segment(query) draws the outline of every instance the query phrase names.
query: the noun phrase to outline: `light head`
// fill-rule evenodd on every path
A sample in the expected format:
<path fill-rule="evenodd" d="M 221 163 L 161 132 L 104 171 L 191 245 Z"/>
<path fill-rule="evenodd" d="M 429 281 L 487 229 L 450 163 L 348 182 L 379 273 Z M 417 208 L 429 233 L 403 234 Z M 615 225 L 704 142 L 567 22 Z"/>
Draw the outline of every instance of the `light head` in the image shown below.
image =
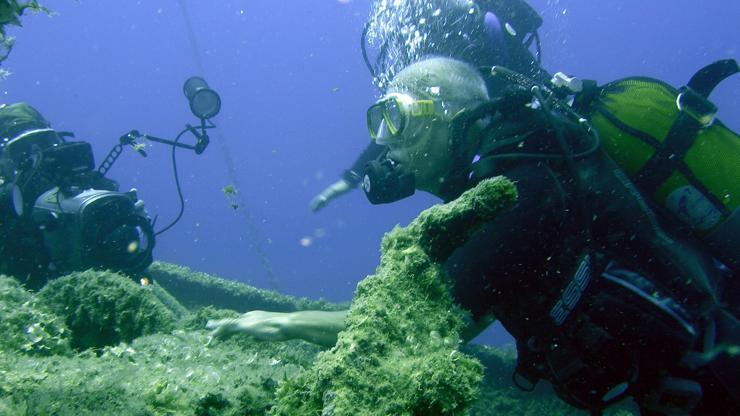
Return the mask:
<path fill-rule="evenodd" d="M 191 111 L 195 116 L 201 119 L 209 119 L 215 116 L 219 113 L 221 105 L 220 96 L 208 86 L 207 82 L 201 77 L 195 76 L 187 79 L 183 87 L 183 91 L 188 100 Z"/>

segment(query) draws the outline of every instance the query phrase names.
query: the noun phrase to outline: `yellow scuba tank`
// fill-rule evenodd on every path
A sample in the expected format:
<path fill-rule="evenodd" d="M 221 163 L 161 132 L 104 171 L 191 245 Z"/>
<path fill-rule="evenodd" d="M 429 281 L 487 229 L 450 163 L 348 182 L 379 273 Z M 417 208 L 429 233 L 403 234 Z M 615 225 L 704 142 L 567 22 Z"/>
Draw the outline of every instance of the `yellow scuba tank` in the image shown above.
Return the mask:
<path fill-rule="evenodd" d="M 638 77 L 619 80 L 594 89 L 575 100 L 589 115 L 591 123 L 600 134 L 603 148 L 628 175 L 646 196 L 687 225 L 697 235 L 707 242 L 711 251 L 731 268 L 738 270 L 740 262 L 740 172 L 740 136 L 714 117 L 717 109 L 707 98 L 712 89 L 722 80 L 740 70 L 735 60 L 723 60 L 710 65 L 697 72 L 687 85 L 678 90 L 659 80 Z"/>

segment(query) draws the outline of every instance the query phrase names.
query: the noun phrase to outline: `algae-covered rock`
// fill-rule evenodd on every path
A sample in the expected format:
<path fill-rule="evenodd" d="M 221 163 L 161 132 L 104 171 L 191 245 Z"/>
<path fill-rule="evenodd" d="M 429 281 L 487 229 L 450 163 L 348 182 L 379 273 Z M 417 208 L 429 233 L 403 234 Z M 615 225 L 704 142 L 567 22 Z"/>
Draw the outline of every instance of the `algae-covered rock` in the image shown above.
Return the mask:
<path fill-rule="evenodd" d="M 13 46 L 13 38 L 6 36 L 5 30 L 6 26 L 11 25 L 20 26 L 20 16 L 27 10 L 34 12 L 43 12 L 48 14 L 52 13 L 48 9 L 42 6 L 35 0 L 24 2 L 16 0 L 0 0 L 0 64 L 6 59 Z M 0 68 L 0 77 L 5 77 L 8 73 Z"/>
<path fill-rule="evenodd" d="M 12 279 L 0 277 L 0 376 L 0 415 L 208 415 L 233 416 L 275 414 L 304 415 L 382 414 L 405 415 L 463 414 L 467 409 L 472 416 L 496 414 L 547 415 L 553 416 L 582 414 L 562 403 L 544 386 L 529 394 L 515 390 L 509 379 L 515 363 L 513 351 L 471 346 L 458 349 L 462 312 L 453 305 L 437 262 L 482 220 L 479 213 L 489 207 L 496 211 L 496 204 L 477 207 L 468 197 L 465 207 L 443 206 L 426 213 L 406 229 L 396 229 L 383 240 L 384 257 L 377 274 L 358 287 L 357 298 L 348 317 L 349 326 L 334 349 L 321 355 L 316 347 L 298 340 L 284 343 L 259 342 L 240 334 L 221 342 L 213 342 L 203 327 L 207 320 L 237 316 L 239 312 L 207 306 L 187 310 L 163 288 L 153 285 L 141 288 L 127 278 L 108 272 L 79 272 L 50 283 L 36 298 Z M 134 337 L 133 332 L 160 331 L 128 342 L 75 353 L 70 350 L 62 318 L 47 310 L 44 301 L 76 325 L 75 334 L 88 324 L 99 335 Z M 40 322 L 51 335 L 42 342 L 61 340 L 62 347 L 24 350 L 18 340 L 24 341 L 28 322 Z M 232 292 L 269 295 L 262 302 L 270 302 L 273 294 L 239 284 L 219 285 L 227 295 Z M 172 332 L 170 318 L 157 325 L 150 324 L 166 307 L 177 311 L 175 327 L 181 328 Z M 492 195 L 514 192 L 508 183 L 493 182 Z M 192 271 L 180 276 L 171 275 L 173 282 L 190 279 Z M 441 210 L 450 210 L 451 219 L 445 222 Z M 204 281 L 220 280 L 203 274 Z M 607 414 L 631 414 L 622 410 Z M 438 233 L 447 233 L 447 238 L 437 238 Z"/>
<path fill-rule="evenodd" d="M 169 332 L 174 326 L 174 315 L 148 287 L 139 286 L 128 277 L 111 272 L 89 270 L 73 273 L 50 282 L 40 290 L 37 297 L 39 302 L 64 319 L 67 326 L 72 332 L 71 342 L 73 347 L 79 349 L 96 348 L 130 341 L 140 336 L 157 332 Z"/>
<path fill-rule="evenodd" d="M 210 343 L 210 336 L 204 329 L 205 320 L 238 315 L 236 311 L 223 310 L 210 306 L 193 311 L 185 311 L 176 300 L 155 284 L 141 288 L 128 278 L 109 272 L 86 271 L 72 274 L 51 282 L 34 297 L 11 278 L 0 277 L 0 310 L 3 318 L 23 304 L 24 319 L 0 320 L 3 335 L 24 334 L 25 322 L 46 322 L 51 319 L 39 318 L 40 310 L 46 310 L 45 304 L 60 313 L 64 318 L 45 312 L 63 327 L 66 318 L 74 330 L 66 330 L 78 348 L 108 344 L 114 339 L 136 338 L 129 342 L 73 353 L 66 338 L 66 350 L 51 350 L 48 356 L 26 355 L 13 337 L 0 339 L 0 415 L 171 415 L 264 415 L 273 405 L 274 393 L 280 381 L 292 377 L 313 363 L 319 348 L 304 342 L 274 343 L 257 342 L 242 335 L 217 343 Z M 176 327 L 190 329 L 172 331 L 172 316 L 161 320 L 170 313 L 158 299 L 165 299 L 166 306 L 178 309 Z"/>
<path fill-rule="evenodd" d="M 40 12 L 51 13 L 48 9 L 42 6 L 35 0 L 24 2 L 16 0 L 0 0 L 0 34 L 6 25 L 11 24 L 20 26 L 20 22 L 19 17 L 27 10 L 35 12 Z"/>
<path fill-rule="evenodd" d="M 312 369 L 282 384 L 272 415 L 454 415 L 465 414 L 476 395 L 482 376 L 482 367 L 477 360 L 459 351 L 460 333 L 463 327 L 463 311 L 454 304 L 441 264 L 452 251 L 478 228 L 515 200 L 516 192 L 514 185 L 503 177 L 484 181 L 452 203 L 434 207 L 424 212 L 406 228 L 397 227 L 383 238 L 381 263 L 374 275 L 367 278 L 359 284 L 346 321 L 347 328 L 339 336 L 337 344 L 329 351 L 322 353 Z"/>
<path fill-rule="evenodd" d="M 147 275 L 178 300 L 181 304 L 190 309 L 195 309 L 206 306 L 213 306 L 224 309 L 230 309 L 242 312 L 253 310 L 266 310 L 278 312 L 291 312 L 299 310 L 339 310 L 347 306 L 284 295 L 274 291 L 261 289 L 235 281 L 228 280 L 200 272 L 194 271 L 186 267 L 164 262 L 154 262 L 147 270 Z"/>
<path fill-rule="evenodd" d="M 0 354 L 0 414 L 67 415 L 264 415 L 273 403 L 274 392 L 279 381 L 293 376 L 312 364 L 318 348 L 304 342 L 264 343 L 237 337 L 215 344 L 208 344 L 208 334 L 204 331 L 176 331 L 171 334 L 156 334 L 135 339 L 132 343 L 103 348 L 99 354 L 88 352 L 71 357 L 46 357 L 28 358 L 15 354 Z"/>
<path fill-rule="evenodd" d="M 71 352 L 69 338 L 70 332 L 64 324 L 64 320 L 37 303 L 30 292 L 26 291 L 15 279 L 0 274 L 0 353 L 4 352 L 15 351 L 33 355 L 63 355 Z"/>
<path fill-rule="evenodd" d="M 183 329 L 194 330 L 201 330 L 206 327 L 206 323 L 210 320 L 231 319 L 238 318 L 241 314 L 233 310 L 216 308 L 212 306 L 204 306 L 206 307 L 199 308 L 186 316 L 180 323 L 180 324 Z"/>

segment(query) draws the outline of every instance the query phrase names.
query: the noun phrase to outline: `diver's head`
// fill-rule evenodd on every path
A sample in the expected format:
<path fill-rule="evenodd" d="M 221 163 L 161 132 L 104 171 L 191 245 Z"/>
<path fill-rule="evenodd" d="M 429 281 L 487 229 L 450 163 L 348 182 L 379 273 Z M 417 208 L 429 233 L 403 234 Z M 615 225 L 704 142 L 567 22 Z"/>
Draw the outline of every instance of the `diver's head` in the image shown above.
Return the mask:
<path fill-rule="evenodd" d="M 0 150 L 16 160 L 27 154 L 36 150 L 41 150 L 63 142 L 60 136 L 51 128 L 50 124 L 36 109 L 25 103 L 16 103 L 14 104 L 0 106 Z"/>
<path fill-rule="evenodd" d="M 367 120 L 371 136 L 378 143 L 389 147 L 387 157 L 415 178 L 415 187 L 439 196 L 441 184 L 452 168 L 453 160 L 450 144 L 450 126 L 454 117 L 462 111 L 473 109 L 489 99 L 485 83 L 476 69 L 464 62 L 447 58 L 434 57 L 412 64 L 397 74 L 392 80 L 384 97 L 368 109 Z M 464 138 L 460 143 L 465 146 Z"/>

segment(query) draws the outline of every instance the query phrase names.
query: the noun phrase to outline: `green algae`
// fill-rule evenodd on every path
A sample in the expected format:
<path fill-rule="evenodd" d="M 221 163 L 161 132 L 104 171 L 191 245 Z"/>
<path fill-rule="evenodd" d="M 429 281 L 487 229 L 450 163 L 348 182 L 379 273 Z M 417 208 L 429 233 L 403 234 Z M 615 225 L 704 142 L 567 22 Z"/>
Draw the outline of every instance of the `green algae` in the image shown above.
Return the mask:
<path fill-rule="evenodd" d="M 238 312 L 209 306 L 188 310 L 154 284 L 142 288 L 126 277 L 108 272 L 87 271 L 68 275 L 51 282 L 37 294 L 27 291 L 11 277 L 0 277 L 0 325 L 4 335 L 0 344 L 0 415 L 89 415 L 110 414 L 133 415 L 264 415 L 272 405 L 275 390 L 279 382 L 292 377 L 313 363 L 319 348 L 305 342 L 273 343 L 260 342 L 238 335 L 222 342 L 210 343 L 209 333 L 203 329 L 207 319 L 238 316 Z M 24 350 L 26 327 L 39 322 L 49 328 L 50 336 L 33 349 Z M 178 316 L 168 308 L 187 312 Z M 128 342 L 111 343 L 116 339 L 132 339 Z M 97 335 L 92 342 L 87 331 Z"/>
<path fill-rule="evenodd" d="M 77 349 L 97 348 L 130 341 L 143 335 L 170 331 L 174 326 L 174 315 L 148 287 L 136 284 L 128 277 L 110 272 L 90 270 L 73 273 L 51 281 L 38 292 L 38 301 L 64 319 L 66 326 L 72 331 L 72 346 Z"/>
<path fill-rule="evenodd" d="M 271 405 L 275 386 L 284 378 L 291 377 L 311 364 L 317 348 L 305 343 L 261 343 L 238 337 L 207 347 L 208 335 L 203 331 L 176 331 L 171 334 L 156 334 L 139 338 L 131 343 L 104 348 L 97 354 L 83 353 L 70 357 L 43 357 L 30 359 L 14 354 L 4 354 L 0 360 L 0 414 L 16 414 L 1 409 L 28 409 L 22 414 L 87 415 L 113 414 L 128 415 L 174 415 L 201 414 L 224 415 L 263 415 Z"/>
<path fill-rule="evenodd" d="M 17 26 L 21 26 L 20 17 L 27 10 L 33 12 L 39 12 L 51 14 L 50 10 L 39 4 L 36 0 L 32 0 L 27 2 L 20 2 L 16 0 L 0 0 L 0 65 L 7 57 L 13 48 L 14 42 L 14 38 L 6 36 L 6 27 L 10 25 Z M 5 69 L 0 69 L 0 79 L 5 77 L 9 74 Z"/>
<path fill-rule="evenodd" d="M 20 2 L 16 0 L 0 0 L 0 33 L 4 33 L 4 26 L 9 25 L 21 26 L 19 17 L 27 10 L 34 12 L 42 12 L 50 14 L 50 10 L 45 7 L 40 5 L 36 0 L 32 0 L 27 2 Z"/>
<path fill-rule="evenodd" d="M 185 307 L 191 309 L 212 305 L 224 309 L 230 309 L 242 312 L 253 310 L 266 310 L 280 312 L 291 312 L 299 310 L 339 310 L 347 306 L 334 304 L 319 300 L 312 300 L 284 295 L 275 291 L 260 289 L 234 281 L 220 278 L 200 272 L 193 271 L 186 267 L 164 262 L 154 262 L 147 270 L 148 276 L 178 300 Z"/>
<path fill-rule="evenodd" d="M 479 361 L 459 350 L 465 314 L 453 301 L 441 264 L 451 252 L 473 232 L 516 200 L 516 189 L 510 181 L 500 177 L 484 181 L 451 203 L 430 208 L 405 228 L 397 227 L 383 238 L 381 261 L 375 275 L 369 276 L 359 284 L 346 320 L 346 330 L 339 334 L 338 342 L 331 350 L 321 353 L 314 367 L 281 385 L 272 415 L 465 415 L 477 394 L 484 371 Z"/>
<path fill-rule="evenodd" d="M 318 348 L 305 342 L 269 343 L 256 341 L 242 335 L 236 335 L 222 342 L 210 343 L 209 333 L 203 330 L 206 320 L 239 316 L 236 311 L 207 306 L 190 310 L 176 321 L 176 329 L 168 333 L 160 333 L 139 337 L 130 342 L 79 352 L 69 349 L 69 329 L 61 332 L 68 335 L 50 339 L 67 340 L 67 347 L 56 350 L 45 349 L 25 351 L 17 346 L 21 343 L 0 344 L 0 415 L 88 415 L 109 414 L 132 415 L 265 415 L 275 404 L 275 393 L 279 385 L 288 386 L 314 374 L 313 365 L 319 355 Z M 581 414 L 558 400 L 549 390 L 540 388 L 533 393 L 523 393 L 511 385 L 510 378 L 515 362 L 514 351 L 480 346 L 465 346 L 462 351 L 478 360 L 484 367 L 483 380 L 479 387 L 478 399 L 471 403 L 469 410 L 472 416 L 496 414 L 539 415 L 568 415 Z M 63 319 L 53 314 L 30 292 L 26 291 L 11 278 L 0 278 L 0 311 L 0 326 L 5 334 L 24 336 L 24 328 L 35 322 L 52 322 L 63 326 Z M 379 390 L 369 384 L 364 386 L 382 401 L 393 400 L 394 391 Z M 9 320 L 6 313 L 21 305 L 26 305 Z M 397 371 L 389 361 L 382 369 L 392 375 Z M 418 361 L 399 364 L 413 371 L 412 366 L 426 364 Z M 426 384 L 440 384 L 440 379 L 429 379 Z M 445 344 L 444 340 L 434 334 L 435 342 Z M 418 388 L 427 389 L 431 386 L 419 383 Z"/>
<path fill-rule="evenodd" d="M 164 269 L 168 274 L 168 287 L 208 287 L 216 294 L 211 305 L 206 300 L 182 302 L 156 281 L 144 288 L 122 276 L 107 272 L 79 272 L 51 283 L 38 294 L 27 291 L 11 278 L 0 276 L 0 330 L 9 336 L 0 339 L 0 415 L 199 415 L 224 416 L 280 414 L 300 415 L 383 414 L 449 414 L 584 415 L 561 402 L 544 384 L 532 393 L 519 392 L 509 381 L 515 364 L 514 350 L 458 344 L 464 314 L 452 302 L 438 262 L 479 223 L 502 207 L 471 199 L 470 193 L 464 207 L 438 206 L 404 229 L 396 228 L 383 241 L 384 256 L 377 274 L 365 280 L 358 288 L 345 331 L 334 349 L 321 353 L 317 347 L 301 341 L 278 343 L 259 342 L 240 334 L 216 343 L 203 328 L 207 320 L 239 316 L 239 311 L 224 309 L 221 302 L 230 304 L 241 298 L 253 305 L 277 305 L 293 311 L 318 305 L 332 311 L 343 306 L 288 297 L 164 263 L 155 264 L 152 276 Z M 128 335 L 131 341 L 79 350 L 70 347 L 76 336 L 64 322 L 77 311 L 97 316 L 96 325 L 129 325 L 121 334 L 135 334 L 134 328 L 147 328 L 150 315 L 134 312 L 124 319 L 120 307 L 152 305 L 164 315 L 171 314 L 165 325 L 150 326 L 151 335 Z M 49 334 L 37 348 L 24 349 L 27 327 L 40 322 Z M 506 199 L 513 199 L 511 184 L 496 182 Z M 112 295 L 142 299 L 112 302 Z M 631 412 L 618 409 L 605 414 L 626 415 Z M 102 299 L 108 313 L 92 304 Z"/>
<path fill-rule="evenodd" d="M 42 305 L 14 279 L 0 274 L 0 336 L 0 353 L 8 351 L 17 351 L 31 355 L 65 355 L 71 352 L 70 343 L 70 332 L 61 318 L 48 310 Z"/>

